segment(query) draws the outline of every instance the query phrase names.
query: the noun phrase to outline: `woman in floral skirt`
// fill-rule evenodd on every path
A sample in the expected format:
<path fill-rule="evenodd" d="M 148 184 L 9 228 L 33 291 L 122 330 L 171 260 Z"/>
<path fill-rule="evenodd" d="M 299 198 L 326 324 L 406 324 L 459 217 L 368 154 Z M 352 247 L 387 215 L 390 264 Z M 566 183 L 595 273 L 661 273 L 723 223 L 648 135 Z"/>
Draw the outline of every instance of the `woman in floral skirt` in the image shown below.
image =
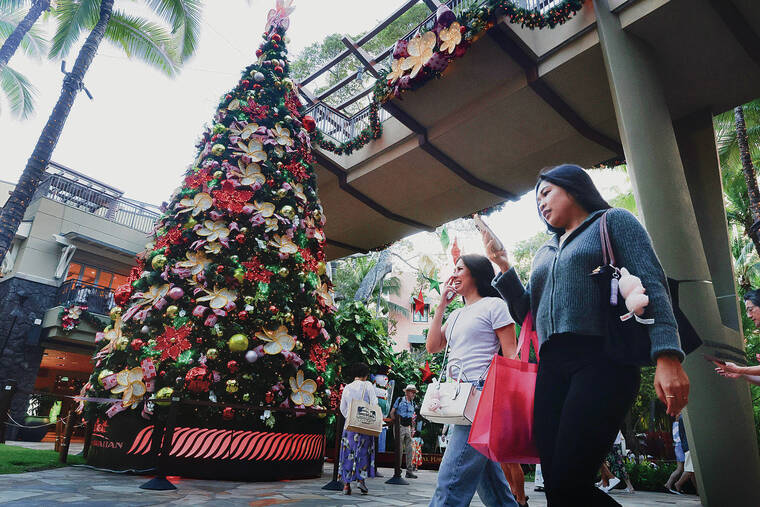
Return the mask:
<path fill-rule="evenodd" d="M 351 482 L 356 481 L 363 496 L 369 492 L 365 482 L 366 477 L 375 477 L 375 448 L 374 437 L 350 431 L 343 429 L 340 452 L 340 476 L 344 486 L 343 494 L 351 495 Z M 344 387 L 341 398 L 340 411 L 347 420 L 352 399 L 361 399 L 373 405 L 378 405 L 374 385 L 367 381 L 369 369 L 365 363 L 357 363 L 350 368 L 354 376 L 354 381 Z"/>

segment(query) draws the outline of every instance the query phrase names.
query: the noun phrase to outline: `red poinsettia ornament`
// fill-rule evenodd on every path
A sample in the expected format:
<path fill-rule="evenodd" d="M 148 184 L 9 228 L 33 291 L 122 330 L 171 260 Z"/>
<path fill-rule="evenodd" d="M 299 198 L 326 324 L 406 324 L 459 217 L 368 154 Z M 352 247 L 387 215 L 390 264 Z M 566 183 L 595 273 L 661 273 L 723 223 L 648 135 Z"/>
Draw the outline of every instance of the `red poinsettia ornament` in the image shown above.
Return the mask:
<path fill-rule="evenodd" d="M 314 339 L 320 334 L 321 330 L 321 326 L 319 320 L 315 317 L 309 314 L 302 322 L 302 329 L 304 336 L 310 339 Z"/>
<path fill-rule="evenodd" d="M 434 375 L 430 368 L 429 361 L 426 361 L 424 368 L 420 368 L 422 374 L 421 379 L 422 383 L 427 383 L 431 382 Z"/>
<path fill-rule="evenodd" d="M 187 324 L 178 329 L 169 326 L 165 326 L 164 333 L 157 338 L 157 342 L 154 348 L 162 353 L 160 358 L 162 361 L 168 358 L 176 360 L 180 353 L 191 348 L 191 344 L 187 338 L 192 330 L 192 325 Z"/>

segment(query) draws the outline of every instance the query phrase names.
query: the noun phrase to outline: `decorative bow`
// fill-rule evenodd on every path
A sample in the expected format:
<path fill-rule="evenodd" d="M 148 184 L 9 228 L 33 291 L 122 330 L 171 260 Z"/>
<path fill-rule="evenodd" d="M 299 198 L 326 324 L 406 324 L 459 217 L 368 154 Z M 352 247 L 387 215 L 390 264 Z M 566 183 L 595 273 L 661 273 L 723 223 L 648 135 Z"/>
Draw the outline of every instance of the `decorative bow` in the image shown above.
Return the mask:
<path fill-rule="evenodd" d="M 292 6 L 294 0 L 277 0 L 275 9 L 270 10 L 267 17 L 267 24 L 265 30 L 270 33 L 274 31 L 277 27 L 281 27 L 286 31 L 289 27 L 289 15 L 294 11 L 295 7 Z"/>

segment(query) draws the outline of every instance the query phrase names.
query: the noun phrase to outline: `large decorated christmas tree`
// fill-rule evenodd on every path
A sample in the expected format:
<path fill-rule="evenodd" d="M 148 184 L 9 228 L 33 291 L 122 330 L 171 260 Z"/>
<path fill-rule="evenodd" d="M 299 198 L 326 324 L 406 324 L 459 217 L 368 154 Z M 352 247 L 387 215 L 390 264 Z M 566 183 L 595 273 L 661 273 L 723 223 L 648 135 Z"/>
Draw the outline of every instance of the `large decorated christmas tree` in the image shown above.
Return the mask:
<path fill-rule="evenodd" d="M 222 98 L 212 122 L 198 143 L 198 155 L 158 221 L 151 243 L 138 258 L 128 283 L 116 291 L 112 325 L 98 337 L 95 370 L 86 388 L 87 412 L 115 425 L 126 410 L 150 418 L 154 403 L 173 398 L 206 402 L 206 406 L 196 406 L 191 413 L 196 424 L 217 420 L 238 421 L 254 420 L 276 431 L 280 422 L 295 416 L 287 411 L 244 410 L 239 407 L 316 408 L 329 406 L 329 388 L 337 379 L 329 358 L 337 346 L 332 338 L 334 304 L 324 258 L 324 216 L 317 193 L 311 148 L 315 120 L 303 115 L 295 84 L 290 78 L 285 36 L 292 1 L 278 0 L 276 9 L 271 10 L 262 42 L 256 53 L 258 60 L 244 70 L 239 83 Z"/>

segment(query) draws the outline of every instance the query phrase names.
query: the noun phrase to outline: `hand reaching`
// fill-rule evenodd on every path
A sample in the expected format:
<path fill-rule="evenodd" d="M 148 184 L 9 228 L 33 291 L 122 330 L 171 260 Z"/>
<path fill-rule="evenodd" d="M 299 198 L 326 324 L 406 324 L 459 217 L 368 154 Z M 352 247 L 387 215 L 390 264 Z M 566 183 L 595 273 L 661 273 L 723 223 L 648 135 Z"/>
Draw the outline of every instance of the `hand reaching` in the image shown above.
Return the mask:
<path fill-rule="evenodd" d="M 500 241 L 492 236 L 488 231 L 481 231 L 482 240 L 485 248 L 487 257 L 498 266 L 502 272 L 508 271 L 510 267 L 508 256 Z"/>

